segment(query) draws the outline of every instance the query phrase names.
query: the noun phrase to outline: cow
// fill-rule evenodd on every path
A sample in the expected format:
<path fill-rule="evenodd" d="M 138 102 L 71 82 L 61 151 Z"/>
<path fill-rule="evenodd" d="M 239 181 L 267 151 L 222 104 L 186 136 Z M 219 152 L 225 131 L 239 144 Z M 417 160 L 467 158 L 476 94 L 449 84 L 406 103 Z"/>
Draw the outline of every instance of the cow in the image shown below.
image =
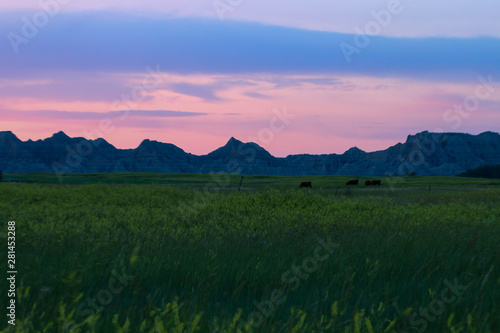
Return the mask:
<path fill-rule="evenodd" d="M 358 185 L 359 181 L 358 179 L 354 180 L 349 180 L 346 184 L 346 186 L 353 185 Z"/>
<path fill-rule="evenodd" d="M 375 185 L 380 186 L 381 184 L 381 180 L 372 180 L 371 183 L 371 185 Z"/>
<path fill-rule="evenodd" d="M 366 185 L 364 186 L 368 186 L 372 185 L 371 181 L 370 180 L 366 180 L 364 184 Z"/>
<path fill-rule="evenodd" d="M 312 188 L 312 184 L 311 181 L 306 181 L 308 182 L 303 182 L 298 186 L 301 188 Z"/>

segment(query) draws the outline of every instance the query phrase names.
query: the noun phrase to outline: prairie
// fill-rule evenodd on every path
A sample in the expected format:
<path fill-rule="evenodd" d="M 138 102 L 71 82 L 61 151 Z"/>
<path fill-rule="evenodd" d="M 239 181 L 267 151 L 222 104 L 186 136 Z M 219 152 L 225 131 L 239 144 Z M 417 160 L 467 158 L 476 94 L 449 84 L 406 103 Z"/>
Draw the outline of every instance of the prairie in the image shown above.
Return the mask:
<path fill-rule="evenodd" d="M 2 323 L 1 332 L 355 332 L 500 332 L 500 180 L 451 177 L 427 177 L 383 178 L 381 187 L 346 187 L 349 176 L 291 177 L 245 176 L 241 191 L 237 191 L 241 176 L 233 176 L 142 174 L 65 174 L 62 184 L 51 174 L 3 175 L 6 182 L 0 183 L 0 215 L 3 226 L 0 236 L 6 256 L 7 221 L 16 221 L 16 254 L 17 282 L 16 327 Z M 1 283 L 0 293 L 6 305 L 8 284 Z M 302 180 L 312 181 L 313 189 L 298 189 Z"/>

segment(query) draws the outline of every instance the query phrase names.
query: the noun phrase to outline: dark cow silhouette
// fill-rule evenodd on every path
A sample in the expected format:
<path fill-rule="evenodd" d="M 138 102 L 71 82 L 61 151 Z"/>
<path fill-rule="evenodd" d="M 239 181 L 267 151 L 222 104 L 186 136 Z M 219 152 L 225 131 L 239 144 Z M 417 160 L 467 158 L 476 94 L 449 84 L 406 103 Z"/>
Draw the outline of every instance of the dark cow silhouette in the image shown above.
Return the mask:
<path fill-rule="evenodd" d="M 312 188 L 312 184 L 311 181 L 306 181 L 308 182 L 302 182 L 299 187 L 302 188 Z"/>
<path fill-rule="evenodd" d="M 359 181 L 358 179 L 354 180 L 349 180 L 346 184 L 346 186 L 353 185 L 358 185 Z"/>
<path fill-rule="evenodd" d="M 380 186 L 381 184 L 381 180 L 372 180 L 371 183 L 371 185 L 376 185 Z"/>
<path fill-rule="evenodd" d="M 372 185 L 371 181 L 370 180 L 366 180 L 364 184 L 366 185 L 364 186 L 368 186 Z"/>

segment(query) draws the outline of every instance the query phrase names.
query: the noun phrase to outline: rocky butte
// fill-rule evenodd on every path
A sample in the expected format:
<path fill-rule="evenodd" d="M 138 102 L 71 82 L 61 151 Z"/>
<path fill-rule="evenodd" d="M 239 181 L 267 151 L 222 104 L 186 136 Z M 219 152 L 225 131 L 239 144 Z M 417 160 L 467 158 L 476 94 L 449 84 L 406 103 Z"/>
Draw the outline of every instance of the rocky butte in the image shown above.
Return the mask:
<path fill-rule="evenodd" d="M 485 132 L 478 135 L 459 133 L 431 133 L 426 131 L 408 136 L 406 142 L 397 144 L 381 151 L 365 152 L 355 147 L 348 150 L 342 154 L 311 155 L 307 154 L 291 155 L 284 158 L 277 158 L 255 143 L 244 143 L 234 138 L 230 139 L 227 144 L 206 155 L 193 155 L 172 144 L 148 140 L 144 140 L 136 149 L 117 149 L 103 139 L 90 140 L 80 137 L 72 138 L 61 132 L 55 133 L 52 137 L 35 141 L 21 141 L 11 131 L 2 131 L 0 135 L 0 169 L 5 173 L 23 173 L 44 172 L 59 173 L 132 172 L 199 173 L 225 172 L 237 174 L 284 175 L 337 175 L 380 176 L 414 174 L 419 175 L 452 176 L 470 169 L 485 165 L 500 164 L 500 134 L 493 132 Z"/>

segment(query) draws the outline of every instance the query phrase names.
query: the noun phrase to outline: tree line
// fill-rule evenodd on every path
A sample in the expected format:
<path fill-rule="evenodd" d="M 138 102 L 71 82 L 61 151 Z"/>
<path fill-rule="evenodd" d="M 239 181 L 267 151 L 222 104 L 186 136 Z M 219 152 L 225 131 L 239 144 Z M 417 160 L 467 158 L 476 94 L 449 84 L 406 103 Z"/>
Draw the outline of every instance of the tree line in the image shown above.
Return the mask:
<path fill-rule="evenodd" d="M 500 165 L 486 165 L 474 169 L 470 169 L 458 175 L 458 176 L 465 177 L 491 178 L 495 178 L 500 179 Z"/>

